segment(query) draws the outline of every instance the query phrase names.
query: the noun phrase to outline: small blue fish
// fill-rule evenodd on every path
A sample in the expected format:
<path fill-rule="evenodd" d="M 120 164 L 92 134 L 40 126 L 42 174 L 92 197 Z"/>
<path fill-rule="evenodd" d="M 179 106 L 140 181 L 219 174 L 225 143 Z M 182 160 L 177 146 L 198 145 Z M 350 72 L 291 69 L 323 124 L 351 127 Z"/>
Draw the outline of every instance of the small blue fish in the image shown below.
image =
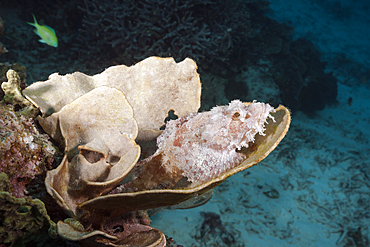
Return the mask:
<path fill-rule="evenodd" d="M 44 43 L 51 46 L 56 47 L 58 46 L 58 40 L 55 32 L 51 27 L 44 25 L 39 25 L 34 15 L 33 14 L 34 22 L 35 23 L 28 23 L 36 28 L 34 31 L 37 35 L 41 37 L 41 38 L 39 41 L 39 42 Z"/>

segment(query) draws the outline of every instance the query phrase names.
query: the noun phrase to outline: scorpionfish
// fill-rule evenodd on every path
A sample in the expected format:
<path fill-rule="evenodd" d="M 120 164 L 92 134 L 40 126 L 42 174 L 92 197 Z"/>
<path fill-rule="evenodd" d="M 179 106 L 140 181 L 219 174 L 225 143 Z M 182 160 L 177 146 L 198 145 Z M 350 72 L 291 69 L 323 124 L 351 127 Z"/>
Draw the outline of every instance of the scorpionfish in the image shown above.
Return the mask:
<path fill-rule="evenodd" d="M 265 128 L 264 126 L 269 117 L 274 120 L 270 113 L 275 111 L 273 107 L 267 104 L 254 101 L 247 106 L 239 100 L 234 100 L 227 106 L 217 106 L 206 112 L 196 113 L 174 120 L 168 122 L 165 130 L 157 139 L 157 143 L 158 149 L 154 155 L 161 155 L 163 165 L 167 172 L 177 177 L 180 172 L 191 184 L 192 188 L 202 183 L 207 182 L 238 165 L 245 159 L 245 154 L 236 151 L 244 147 L 247 148 L 251 142 L 254 142 L 256 134 L 264 135 Z"/>

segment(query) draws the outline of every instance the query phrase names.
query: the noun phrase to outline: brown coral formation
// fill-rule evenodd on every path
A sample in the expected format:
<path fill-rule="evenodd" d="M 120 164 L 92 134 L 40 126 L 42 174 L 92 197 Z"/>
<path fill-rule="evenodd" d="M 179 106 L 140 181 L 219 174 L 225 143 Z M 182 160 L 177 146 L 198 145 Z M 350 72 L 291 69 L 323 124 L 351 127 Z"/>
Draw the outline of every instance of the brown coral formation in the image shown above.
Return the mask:
<path fill-rule="evenodd" d="M 173 59 L 164 59 L 151 57 L 132 67 L 116 66 L 109 68 L 103 73 L 91 77 L 80 73 L 63 76 L 53 74 L 48 81 L 35 83 L 23 91 L 26 97 L 39 107 L 44 115 L 38 118 L 45 131 L 64 145 L 66 154 L 58 168 L 48 172 L 45 183 L 48 191 L 65 211 L 76 220 L 58 223 L 58 232 L 63 238 L 74 241 L 79 240 L 98 246 L 109 243 L 113 246 L 123 246 L 127 244 L 138 246 L 165 246 L 165 237 L 160 231 L 149 227 L 146 220 L 141 221 L 138 212 L 151 208 L 174 205 L 196 196 L 203 194 L 219 184 L 228 177 L 259 162 L 271 152 L 286 134 L 290 121 L 289 111 L 281 105 L 275 110 L 267 104 L 254 102 L 244 104 L 239 101 L 234 101 L 228 106 L 217 107 L 208 113 L 195 114 L 200 104 L 200 83 L 195 64 L 190 58 L 176 64 Z M 158 138 L 159 152 L 138 163 L 140 148 L 135 141 L 151 141 L 163 132 L 161 128 L 170 110 L 180 117 L 177 121 L 169 121 L 166 126 L 167 130 Z M 190 159 L 189 153 L 192 145 L 200 152 Z"/>
<path fill-rule="evenodd" d="M 46 132 L 65 146 L 66 155 L 58 169 L 49 172 L 46 181 L 48 191 L 56 198 L 58 203 L 72 216 L 78 215 L 78 204 L 107 192 L 117 185 L 135 165 L 140 153 L 140 147 L 133 141 L 142 140 L 151 140 L 161 133 L 160 129 L 169 111 L 174 110 L 180 117 L 198 110 L 200 98 L 200 85 L 199 76 L 196 72 L 196 64 L 189 58 L 178 64 L 172 59 L 164 59 L 151 57 L 132 67 L 120 66 L 111 67 L 102 73 L 92 77 L 79 73 L 64 76 L 52 75 L 48 81 L 36 83 L 23 91 L 27 98 L 31 99 L 46 114 L 56 111 L 49 116 L 37 119 Z"/>
<path fill-rule="evenodd" d="M 73 241 L 79 241 L 86 246 L 129 246 L 162 247 L 166 246 L 166 238 L 164 234 L 157 229 L 151 227 L 143 221 L 143 214 L 147 215 L 142 211 L 135 211 L 112 218 L 105 224 L 103 230 L 87 231 L 84 228 L 78 221 L 71 219 L 67 219 L 63 222 L 59 221 L 57 225 L 58 229 L 58 234 L 63 237 Z"/>

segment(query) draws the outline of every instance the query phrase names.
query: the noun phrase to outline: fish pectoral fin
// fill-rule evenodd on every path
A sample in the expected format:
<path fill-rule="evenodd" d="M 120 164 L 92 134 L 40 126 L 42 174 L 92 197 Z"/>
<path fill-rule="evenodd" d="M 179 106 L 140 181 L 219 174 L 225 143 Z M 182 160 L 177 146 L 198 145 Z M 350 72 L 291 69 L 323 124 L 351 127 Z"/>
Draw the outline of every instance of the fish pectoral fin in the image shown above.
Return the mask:
<path fill-rule="evenodd" d="M 38 41 L 42 43 L 47 43 L 42 39 L 38 40 Z"/>

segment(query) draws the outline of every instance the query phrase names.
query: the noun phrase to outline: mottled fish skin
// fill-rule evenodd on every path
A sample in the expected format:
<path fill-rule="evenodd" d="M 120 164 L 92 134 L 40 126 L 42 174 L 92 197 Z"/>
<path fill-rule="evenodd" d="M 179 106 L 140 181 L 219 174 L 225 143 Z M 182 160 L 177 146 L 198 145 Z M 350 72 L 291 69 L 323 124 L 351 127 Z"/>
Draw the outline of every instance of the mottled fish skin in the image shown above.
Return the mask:
<path fill-rule="evenodd" d="M 179 173 L 188 178 L 188 181 L 192 183 L 191 188 L 203 183 L 209 181 L 214 178 L 238 165 L 245 159 L 245 155 L 236 151 L 243 147 L 247 148 L 249 143 L 253 142 L 256 134 L 264 135 L 264 125 L 269 117 L 274 118 L 269 114 L 276 110 L 268 104 L 253 101 L 248 107 L 238 100 L 234 100 L 227 106 L 220 106 L 212 108 L 210 112 L 194 113 L 188 116 L 169 121 L 164 132 L 157 138 L 158 151 L 152 156 L 161 155 L 163 165 L 166 169 L 168 173 L 178 177 Z"/>

